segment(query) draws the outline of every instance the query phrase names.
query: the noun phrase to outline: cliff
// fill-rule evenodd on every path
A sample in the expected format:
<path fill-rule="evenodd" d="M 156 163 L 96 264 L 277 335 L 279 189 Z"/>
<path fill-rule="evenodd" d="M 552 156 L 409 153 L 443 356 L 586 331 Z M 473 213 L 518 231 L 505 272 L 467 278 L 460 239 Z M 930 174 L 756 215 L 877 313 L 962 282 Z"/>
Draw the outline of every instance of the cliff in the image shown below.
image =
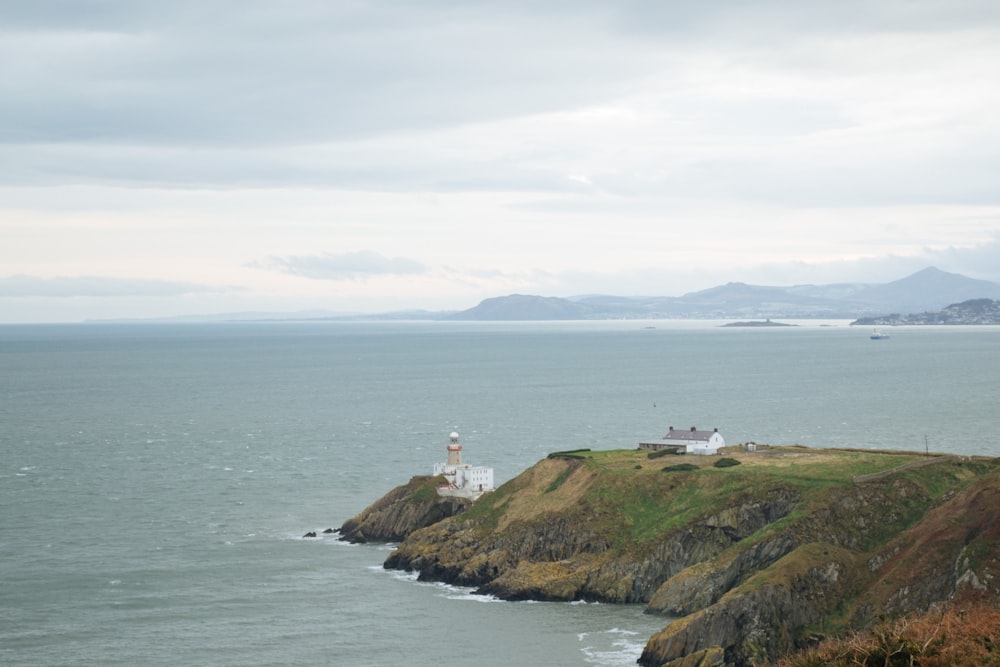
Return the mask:
<path fill-rule="evenodd" d="M 444 482 L 443 478 L 428 476 L 414 476 L 408 483 L 395 488 L 360 514 L 344 523 L 338 530 L 340 539 L 354 543 L 379 542 L 398 542 L 417 530 L 463 512 L 470 506 L 471 502 L 462 498 L 437 496 L 436 487 Z"/>
<path fill-rule="evenodd" d="M 460 513 L 412 531 L 385 562 L 385 567 L 419 571 L 421 578 L 469 586 L 505 599 L 584 600 L 645 604 L 649 613 L 665 615 L 665 628 L 650 638 L 640 661 L 644 665 L 748 665 L 774 658 L 827 635 L 862 626 L 879 615 L 919 611 L 969 588 L 1000 599 L 1000 529 L 995 509 L 1000 505 L 1000 466 L 995 459 L 968 460 L 937 456 L 931 465 L 912 465 L 928 458 L 914 453 L 766 448 L 759 452 L 720 457 L 670 456 L 652 458 L 642 451 L 581 452 L 542 461 Z"/>

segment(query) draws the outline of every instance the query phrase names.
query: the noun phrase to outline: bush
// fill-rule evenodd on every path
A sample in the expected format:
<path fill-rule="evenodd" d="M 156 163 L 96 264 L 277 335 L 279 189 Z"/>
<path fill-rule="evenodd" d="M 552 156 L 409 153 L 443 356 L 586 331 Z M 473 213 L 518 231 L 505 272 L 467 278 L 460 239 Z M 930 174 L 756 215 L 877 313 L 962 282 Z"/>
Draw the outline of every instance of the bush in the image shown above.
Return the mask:
<path fill-rule="evenodd" d="M 555 459 L 559 458 L 566 459 L 586 459 L 586 453 L 592 451 L 588 448 L 571 450 L 553 452 L 547 455 L 547 459 Z"/>
<path fill-rule="evenodd" d="M 669 466 L 662 469 L 663 472 L 678 472 L 695 471 L 699 469 L 699 466 L 689 463 L 682 463 Z"/>
<path fill-rule="evenodd" d="M 717 468 L 726 468 L 741 465 L 741 463 L 739 460 L 731 458 L 719 458 L 713 465 Z"/>

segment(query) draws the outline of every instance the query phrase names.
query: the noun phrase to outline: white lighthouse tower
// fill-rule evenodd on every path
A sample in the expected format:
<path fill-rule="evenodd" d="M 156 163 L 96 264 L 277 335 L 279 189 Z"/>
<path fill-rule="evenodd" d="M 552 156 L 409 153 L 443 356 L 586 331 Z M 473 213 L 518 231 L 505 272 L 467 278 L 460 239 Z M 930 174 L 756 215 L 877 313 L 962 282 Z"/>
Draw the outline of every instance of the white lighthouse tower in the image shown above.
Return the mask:
<path fill-rule="evenodd" d="M 438 487 L 438 494 L 444 496 L 452 496 L 468 498 L 474 500 L 485 493 L 493 490 L 494 486 L 492 468 L 462 464 L 462 446 L 457 432 L 452 432 L 449 437 L 447 463 L 435 463 L 434 470 L 435 476 L 443 476 L 446 480 L 446 484 Z"/>
<path fill-rule="evenodd" d="M 447 447 L 448 454 L 447 465 L 456 467 L 462 465 L 461 456 L 462 447 L 459 441 L 459 436 L 457 432 L 452 432 L 450 435 L 450 441 Z"/>

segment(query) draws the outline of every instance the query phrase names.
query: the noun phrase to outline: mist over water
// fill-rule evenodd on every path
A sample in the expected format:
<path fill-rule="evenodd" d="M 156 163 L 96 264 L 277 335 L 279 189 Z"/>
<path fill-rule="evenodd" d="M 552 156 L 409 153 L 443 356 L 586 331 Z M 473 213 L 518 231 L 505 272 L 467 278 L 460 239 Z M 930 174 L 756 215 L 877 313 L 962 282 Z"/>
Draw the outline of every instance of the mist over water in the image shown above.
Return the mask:
<path fill-rule="evenodd" d="M 646 640 L 665 620 L 642 615 L 640 606 L 502 602 L 381 569 L 389 547 L 301 539 L 303 532 L 335 527 L 412 475 L 430 473 L 453 429 L 461 433 L 466 461 L 494 467 L 498 485 L 558 448 L 633 448 L 641 438 L 661 436 L 669 426 L 719 428 L 730 444 L 741 442 L 910 449 L 994 456 L 998 454 L 996 397 L 1000 395 L 1000 327 L 903 328 L 887 341 L 869 341 L 866 330 L 812 324 L 782 329 L 721 329 L 706 323 L 593 322 L 520 324 L 430 323 L 292 323 L 201 325 L 0 326 L 0 662 L 12 665 L 347 664 L 465 665 L 474 649 L 479 664 L 632 665 Z"/>

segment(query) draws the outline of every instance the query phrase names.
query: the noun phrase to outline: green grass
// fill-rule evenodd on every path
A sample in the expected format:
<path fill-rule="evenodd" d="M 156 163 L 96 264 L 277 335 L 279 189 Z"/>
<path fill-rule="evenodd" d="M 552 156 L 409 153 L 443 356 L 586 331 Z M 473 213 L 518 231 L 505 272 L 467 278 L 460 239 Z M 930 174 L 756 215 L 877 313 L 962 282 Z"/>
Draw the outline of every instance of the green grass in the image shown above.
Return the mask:
<path fill-rule="evenodd" d="M 575 470 L 577 468 L 570 466 L 561 472 L 549 485 L 546 489 L 544 493 L 550 493 L 558 489 L 568 478 Z"/>
<path fill-rule="evenodd" d="M 680 463 L 678 464 L 670 465 L 663 468 L 661 472 L 688 472 L 697 471 L 701 468 L 695 464 L 687 463 Z"/>
<path fill-rule="evenodd" d="M 774 457 L 775 465 L 766 465 L 767 459 L 744 459 L 749 465 L 740 465 L 736 468 L 715 468 L 714 463 L 725 460 L 714 457 L 683 457 L 684 463 L 671 466 L 650 463 L 646 450 L 571 450 L 550 453 L 549 458 L 567 458 L 567 467 L 543 485 L 527 482 L 528 476 L 515 478 L 476 503 L 464 516 L 488 527 L 496 527 L 503 515 L 507 498 L 514 494 L 548 494 L 560 490 L 576 470 L 593 473 L 593 479 L 581 491 L 581 497 L 567 512 L 577 512 L 582 505 L 593 511 L 592 528 L 619 549 L 641 549 L 647 544 L 657 542 L 701 517 L 713 514 L 741 498 L 753 498 L 768 490 L 779 488 L 797 491 L 803 499 L 791 514 L 748 537 L 746 544 L 762 540 L 812 511 L 825 493 L 836 493 L 836 488 L 853 484 L 853 477 L 894 468 L 913 460 L 923 459 L 919 454 L 890 454 L 858 450 L 853 451 L 782 448 L 777 451 L 810 452 L 823 455 L 813 462 L 807 455 L 796 459 L 793 465 L 786 465 L 780 454 L 764 454 Z M 915 480 L 935 496 L 956 485 L 956 475 L 962 471 L 944 463 L 899 473 Z M 913 498 L 894 507 L 899 520 L 886 527 L 886 533 L 898 530 L 900 524 L 908 525 L 927 509 L 927 499 Z M 661 470 L 676 469 L 680 465 L 691 472 L 662 475 Z M 976 463 L 977 468 L 988 468 L 992 463 Z M 970 479 L 976 476 L 970 471 L 965 475 Z"/>
<path fill-rule="evenodd" d="M 412 498 L 419 501 L 429 501 L 438 498 L 437 490 L 438 486 L 445 483 L 445 479 L 441 476 L 429 478 L 423 482 L 413 491 Z"/>

